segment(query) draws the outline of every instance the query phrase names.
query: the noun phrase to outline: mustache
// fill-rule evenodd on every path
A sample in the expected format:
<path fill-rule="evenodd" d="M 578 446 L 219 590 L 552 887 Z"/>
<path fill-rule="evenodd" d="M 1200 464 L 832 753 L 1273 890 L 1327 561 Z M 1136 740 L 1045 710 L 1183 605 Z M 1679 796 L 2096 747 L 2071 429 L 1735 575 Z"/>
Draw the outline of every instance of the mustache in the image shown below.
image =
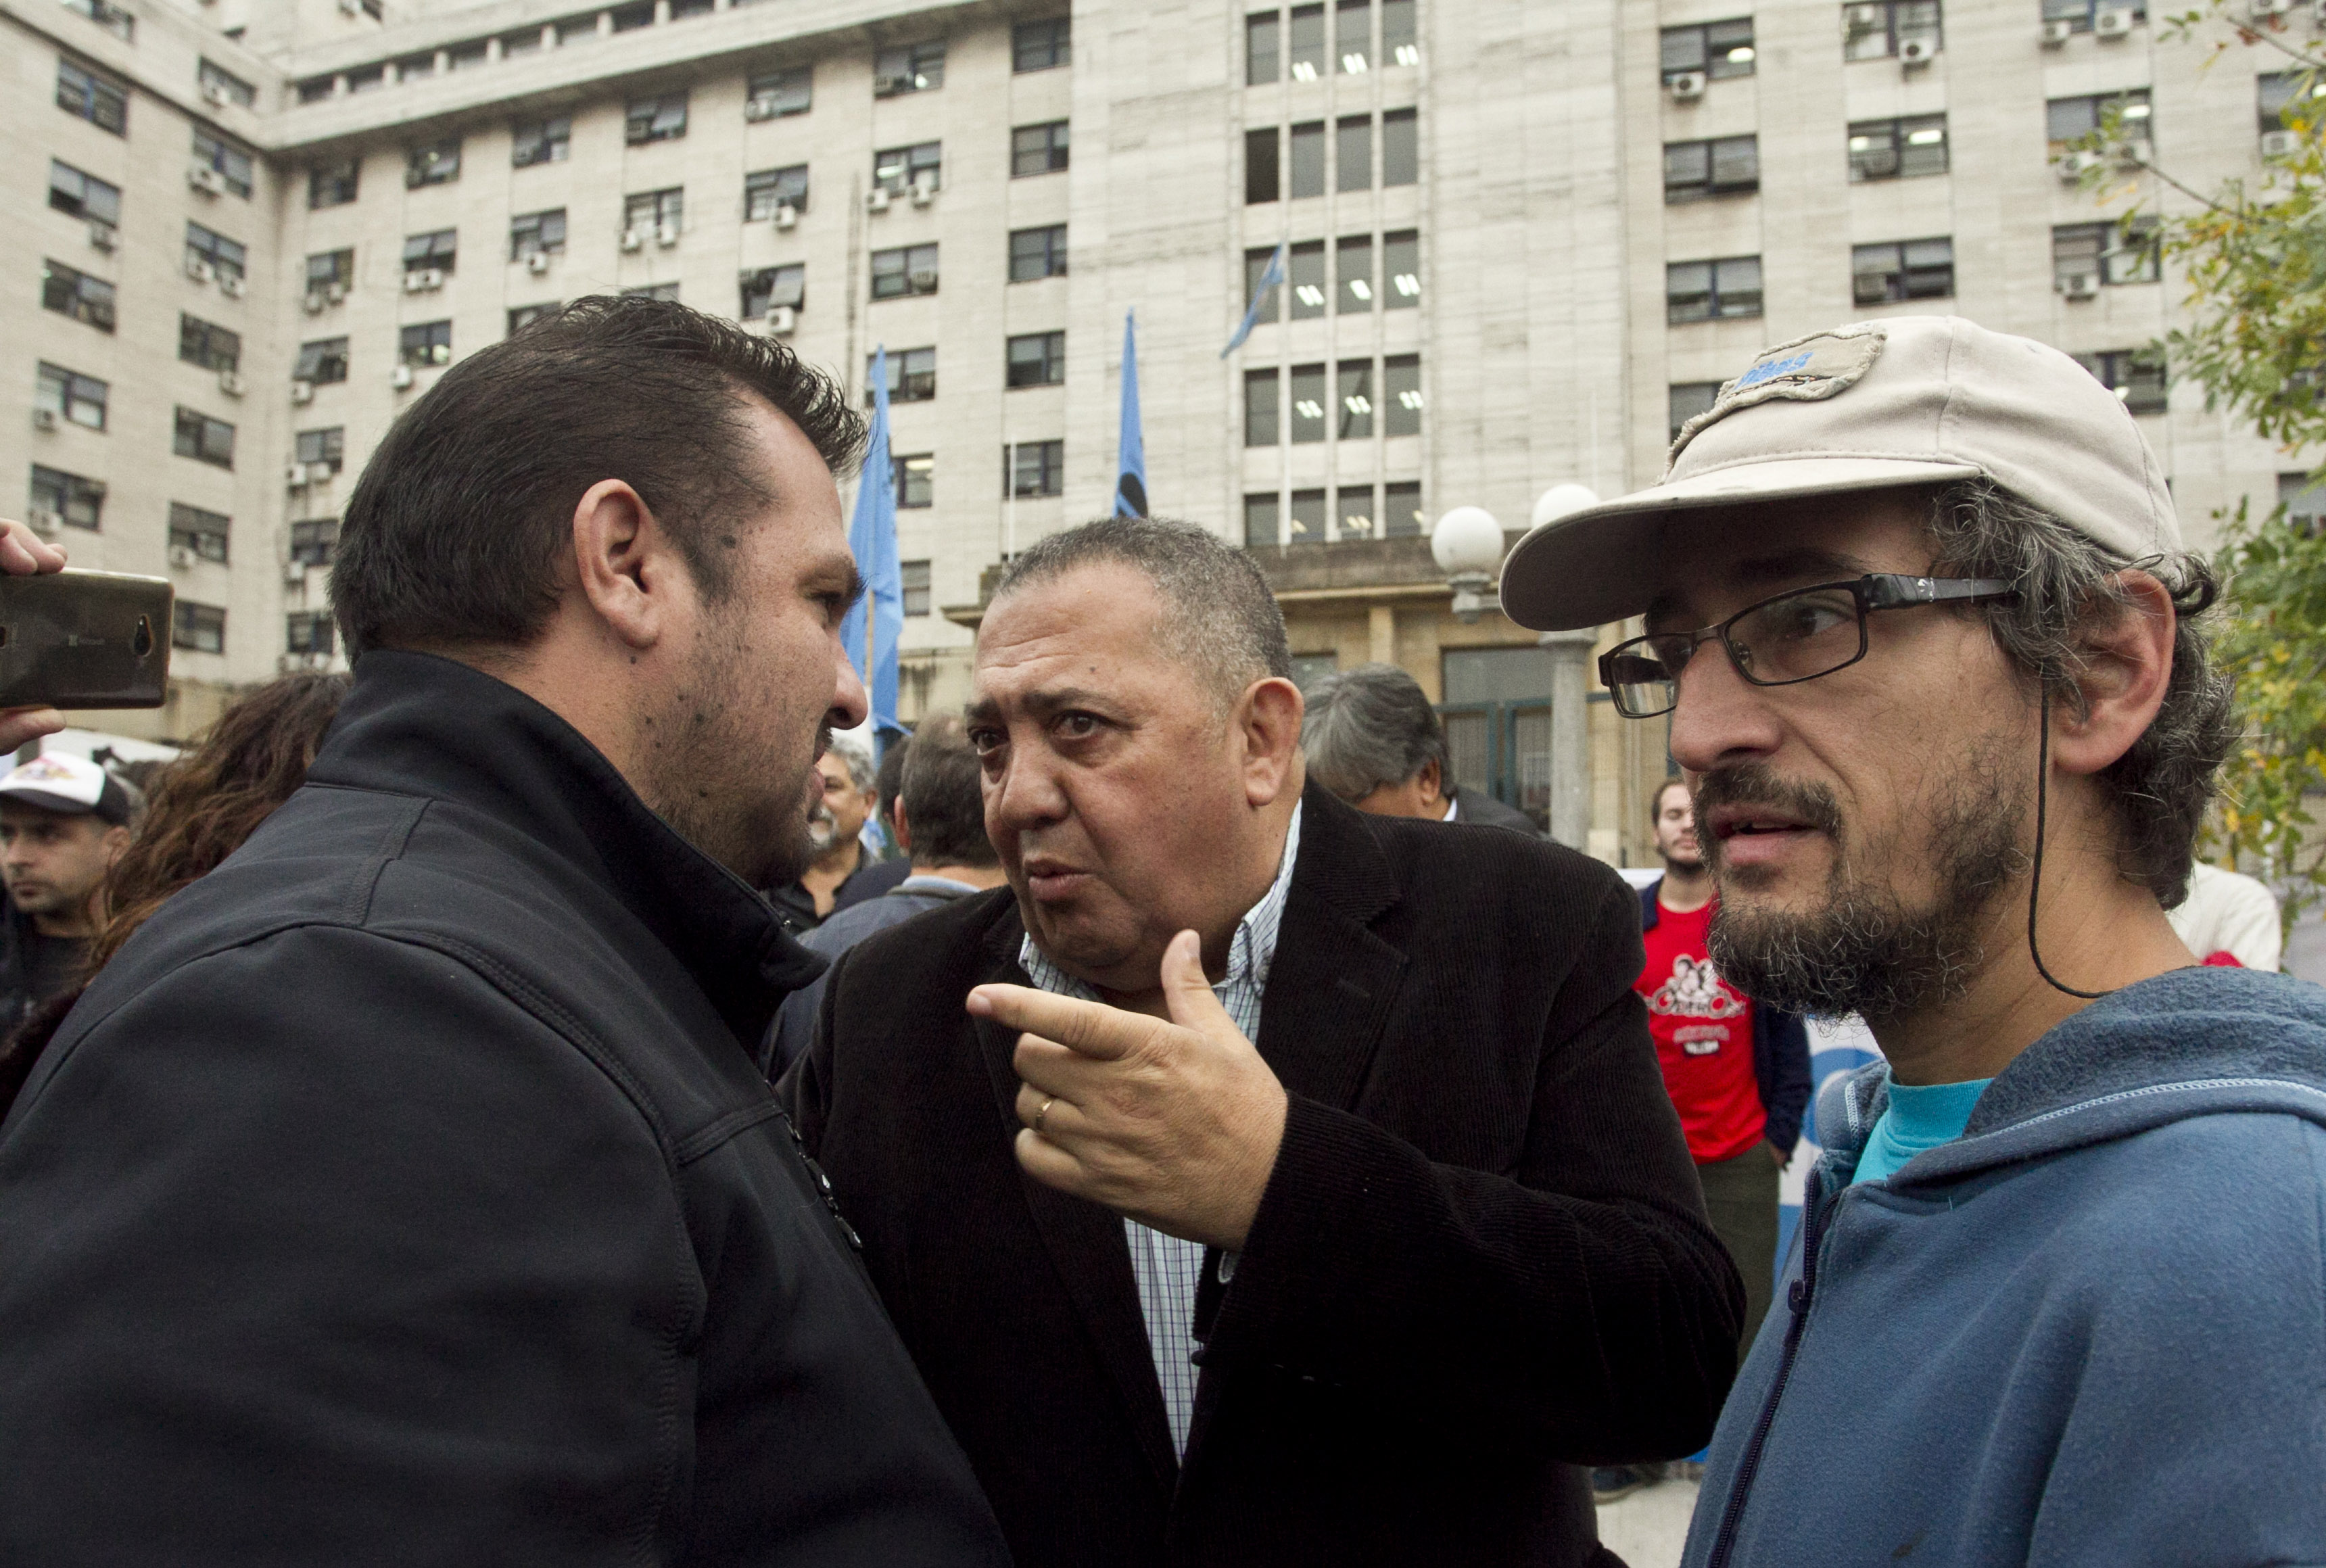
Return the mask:
<path fill-rule="evenodd" d="M 1692 793 L 1698 848 L 1717 859 L 1724 841 L 1703 827 L 1710 812 L 1720 806 L 1763 806 L 1779 810 L 1838 840 L 1842 822 L 1838 802 L 1828 787 L 1786 780 L 1767 764 L 1752 762 L 1703 775 Z"/>

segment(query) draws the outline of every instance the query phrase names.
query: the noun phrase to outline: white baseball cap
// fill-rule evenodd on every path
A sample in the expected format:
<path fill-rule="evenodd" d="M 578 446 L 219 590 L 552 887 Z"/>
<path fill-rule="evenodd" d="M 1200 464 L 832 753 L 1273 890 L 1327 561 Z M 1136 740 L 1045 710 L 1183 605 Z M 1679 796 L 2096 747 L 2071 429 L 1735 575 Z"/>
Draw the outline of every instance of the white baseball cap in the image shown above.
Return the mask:
<path fill-rule="evenodd" d="M 112 825 L 126 825 L 134 813 L 133 798 L 120 781 L 96 762 L 70 754 L 43 754 L 13 769 L 0 779 L 0 800 L 11 800 L 61 815 L 94 815 Z"/>
<path fill-rule="evenodd" d="M 1765 350 L 1680 432 L 1658 485 L 1566 515 L 1529 532 L 1511 552 L 1501 574 L 1502 608 L 1519 625 L 1540 630 L 1592 627 L 1642 612 L 1657 587 L 1664 530 L 1673 517 L 1770 501 L 1985 478 L 2052 515 L 2127 561 L 2182 550 L 2182 536 L 2161 468 L 2125 404 L 2066 353 L 2032 339 L 1988 330 L 1962 317 L 1899 317 L 1834 328 Z"/>

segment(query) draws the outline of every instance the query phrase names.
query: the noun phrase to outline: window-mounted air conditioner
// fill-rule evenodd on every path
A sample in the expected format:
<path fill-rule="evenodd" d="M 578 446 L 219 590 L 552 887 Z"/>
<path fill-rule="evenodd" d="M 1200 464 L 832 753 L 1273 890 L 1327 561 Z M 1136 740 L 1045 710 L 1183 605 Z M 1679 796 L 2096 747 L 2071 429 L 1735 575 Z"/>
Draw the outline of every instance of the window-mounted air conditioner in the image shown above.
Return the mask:
<path fill-rule="evenodd" d="M 748 99 L 744 107 L 744 113 L 747 120 L 756 122 L 768 120 L 777 116 L 777 109 L 776 102 L 772 97 L 762 97 Z"/>
<path fill-rule="evenodd" d="M 2293 0 L 2249 0 L 2249 14 L 2257 21 L 2289 14 L 2293 10 Z"/>
<path fill-rule="evenodd" d="M 205 82 L 200 88 L 201 97 L 209 104 L 215 107 L 225 107 L 229 101 L 229 96 L 225 87 L 219 82 Z"/>
<path fill-rule="evenodd" d="M 56 411 L 46 408 L 35 408 L 33 413 L 33 422 L 34 429 L 42 431 L 55 431 L 59 425 L 59 418 Z"/>
<path fill-rule="evenodd" d="M 291 382 L 290 395 L 292 403 L 297 406 L 311 404 L 314 396 L 314 384 L 308 379 L 297 378 Z"/>
<path fill-rule="evenodd" d="M 524 261 L 528 273 L 536 275 L 545 274 L 549 266 L 549 258 L 546 252 L 537 250 L 527 253 Z"/>
<path fill-rule="evenodd" d="M 642 248 L 645 239 L 644 232 L 637 227 L 629 227 L 623 231 L 620 241 L 620 249 L 627 253 L 638 251 Z"/>
<path fill-rule="evenodd" d="M 2263 133 L 2259 138 L 2259 153 L 2265 158 L 2281 158 L 2292 155 L 2299 150 L 2300 143 L 2297 134 L 2289 130 L 2277 130 Z"/>
<path fill-rule="evenodd" d="M 2068 42 L 2073 32 L 2073 25 L 2066 20 L 2045 21 L 2042 25 L 2040 36 L 2042 46 L 2048 48 L 2056 48 L 2063 46 Z"/>
<path fill-rule="evenodd" d="M 167 552 L 169 565 L 173 569 L 190 569 L 195 565 L 198 558 L 196 551 L 191 546 L 181 543 L 170 545 Z"/>
<path fill-rule="evenodd" d="M 327 302 L 326 296 L 319 292 L 310 292 L 304 296 L 303 304 L 304 311 L 311 315 L 319 313 L 326 307 Z"/>
<path fill-rule="evenodd" d="M 934 181 L 925 178 L 916 180 L 910 188 L 910 200 L 916 208 L 926 208 L 932 203 L 935 190 Z"/>
<path fill-rule="evenodd" d="M 907 281 L 914 292 L 924 293 L 935 292 L 939 284 L 939 274 L 935 269 L 914 269 L 907 274 Z"/>
<path fill-rule="evenodd" d="M 92 218 L 88 225 L 88 236 L 90 243 L 96 249 L 108 253 L 116 250 L 118 245 L 118 231 L 112 223 Z"/>
<path fill-rule="evenodd" d="M 2057 280 L 2057 289 L 2063 298 L 2071 301 L 2089 301 L 2098 297 L 2101 286 L 2097 274 L 2083 272 L 2061 274 Z"/>
<path fill-rule="evenodd" d="M 60 514 L 53 510 L 43 508 L 33 508 L 28 511 L 26 518 L 29 526 L 36 533 L 43 534 L 54 534 L 60 531 L 64 522 Z"/>
<path fill-rule="evenodd" d="M 1928 65 L 1934 59 L 1938 50 L 1937 40 L 1928 37 L 1918 36 L 1901 39 L 1898 47 L 1898 57 L 1903 68 L 1912 68 Z"/>
<path fill-rule="evenodd" d="M 408 364 L 399 363 L 393 367 L 391 377 L 392 386 L 398 390 L 408 389 L 414 383 L 414 375 L 412 367 Z"/>
<path fill-rule="evenodd" d="M 232 369 L 221 369 L 219 373 L 219 383 L 221 392 L 228 395 L 237 397 L 244 395 L 247 385 L 237 372 Z"/>
<path fill-rule="evenodd" d="M 791 306 L 771 306 L 767 314 L 765 330 L 768 336 L 788 336 L 795 330 L 796 324 L 796 310 Z"/>
<path fill-rule="evenodd" d="M 223 194 L 226 188 L 223 175 L 217 170 L 206 164 L 196 163 L 189 166 L 187 176 L 189 187 L 211 196 Z"/>
<path fill-rule="evenodd" d="M 778 230 L 789 230 L 796 225 L 798 216 L 797 209 L 789 203 L 780 203 L 776 208 L 772 220 L 774 227 Z"/>
<path fill-rule="evenodd" d="M 326 286 L 324 292 L 328 302 L 334 305 L 343 302 L 347 297 L 348 290 L 344 283 L 334 282 Z"/>
<path fill-rule="evenodd" d="M 655 232 L 657 246 L 664 248 L 673 247 L 678 243 L 680 237 L 680 226 L 674 222 L 666 222 L 659 225 Z"/>
<path fill-rule="evenodd" d="M 186 259 L 184 265 L 188 277 L 200 283 L 208 283 L 214 281 L 215 274 L 212 264 L 208 259 L 199 255 L 189 255 Z"/>
<path fill-rule="evenodd" d="M 293 558 L 286 561 L 284 571 L 284 580 L 286 587 L 304 588 L 306 580 L 307 569 L 305 562 Z"/>
<path fill-rule="evenodd" d="M 866 203 L 868 210 L 874 213 L 884 213 L 889 209 L 892 199 L 890 191 L 885 187 L 875 187 L 867 193 Z"/>
<path fill-rule="evenodd" d="M 292 461 L 286 465 L 284 478 L 288 488 L 302 488 L 309 483 L 308 466 L 299 461 Z"/>
<path fill-rule="evenodd" d="M 1666 82 L 1667 88 L 1673 101 L 1679 103 L 1693 102 L 1702 98 L 1707 89 L 1707 80 L 1706 73 L 1699 71 L 1684 71 L 1673 74 Z"/>
<path fill-rule="evenodd" d="M 247 280 L 239 274 L 221 271 L 216 279 L 221 293 L 232 298 L 243 298 L 247 292 Z"/>
<path fill-rule="evenodd" d="M 334 470 L 330 461 L 319 460 L 305 464 L 306 478 L 312 484 L 328 483 L 334 476 Z"/>
<path fill-rule="evenodd" d="M 2135 25 L 2136 14 L 2133 10 L 2123 8 L 2100 9 L 2095 14 L 2093 26 L 2096 36 L 2104 39 L 2122 39 L 2130 35 Z"/>
<path fill-rule="evenodd" d="M 2054 166 L 2061 182 L 2071 184 L 2079 181 L 2088 171 L 2099 167 L 2105 161 L 2099 153 L 2089 151 L 2079 151 L 2064 155 Z"/>

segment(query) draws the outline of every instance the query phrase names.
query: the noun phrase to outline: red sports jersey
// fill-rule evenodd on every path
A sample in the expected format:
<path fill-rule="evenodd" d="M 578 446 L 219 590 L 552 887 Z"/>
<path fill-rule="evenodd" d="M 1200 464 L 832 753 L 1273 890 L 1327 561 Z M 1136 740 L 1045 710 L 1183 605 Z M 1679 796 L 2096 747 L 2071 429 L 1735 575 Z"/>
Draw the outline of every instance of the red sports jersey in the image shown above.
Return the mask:
<path fill-rule="evenodd" d="M 1754 1073 L 1751 1000 L 1717 976 L 1707 953 L 1707 932 L 1715 905 L 1683 914 L 1659 906 L 1659 923 L 1643 933 L 1647 962 L 1635 988 L 1647 1003 L 1664 1079 L 1681 1121 L 1691 1155 L 1700 1164 L 1737 1157 L 1763 1138 L 1767 1120 Z"/>

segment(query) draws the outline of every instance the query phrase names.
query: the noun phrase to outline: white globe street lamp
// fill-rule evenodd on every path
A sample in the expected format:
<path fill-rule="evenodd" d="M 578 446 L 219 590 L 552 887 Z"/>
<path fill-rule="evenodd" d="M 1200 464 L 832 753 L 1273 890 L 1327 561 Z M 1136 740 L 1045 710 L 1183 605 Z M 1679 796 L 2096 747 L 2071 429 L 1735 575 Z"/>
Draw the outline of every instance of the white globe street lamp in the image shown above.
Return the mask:
<path fill-rule="evenodd" d="M 1577 511 L 1597 505 L 1600 499 L 1596 493 L 1586 486 L 1573 483 L 1561 483 L 1549 487 L 1535 501 L 1531 516 L 1531 527 L 1538 528 Z"/>
<path fill-rule="evenodd" d="M 1503 555 L 1503 531 L 1497 520 L 1483 507 L 1466 506 L 1455 507 L 1442 515 L 1431 532 L 1431 549 L 1434 559 L 1454 590 L 1452 609 L 1464 622 L 1475 622 L 1486 608 Z"/>

